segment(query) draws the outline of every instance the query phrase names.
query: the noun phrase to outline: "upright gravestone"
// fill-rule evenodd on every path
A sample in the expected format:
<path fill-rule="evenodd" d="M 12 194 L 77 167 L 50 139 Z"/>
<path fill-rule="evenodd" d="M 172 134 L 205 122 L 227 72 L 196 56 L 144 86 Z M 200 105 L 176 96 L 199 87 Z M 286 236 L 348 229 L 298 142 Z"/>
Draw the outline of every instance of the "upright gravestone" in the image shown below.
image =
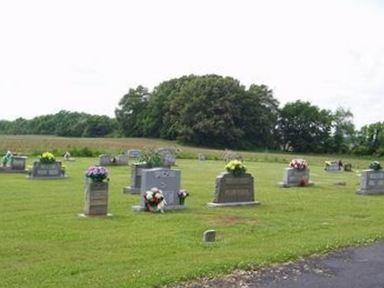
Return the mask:
<path fill-rule="evenodd" d="M 231 173 L 225 172 L 216 177 L 216 183 L 215 187 L 214 200 L 210 203 L 206 204 L 210 207 L 238 206 L 248 205 L 252 205 L 261 204 L 257 201 L 255 201 L 254 192 L 254 179 L 252 175 L 248 173 L 244 173 L 244 174 L 240 176 L 236 176 Z"/>
<path fill-rule="evenodd" d="M 12 170 L 23 171 L 23 173 L 26 169 L 26 161 L 27 157 L 23 156 L 13 156 L 11 162 L 11 168 Z"/>
<path fill-rule="evenodd" d="M 305 169 L 296 169 L 291 167 L 287 167 L 284 174 L 282 186 L 285 187 L 304 186 L 313 185 L 313 184 L 310 180 L 310 173 L 309 168 Z"/>
<path fill-rule="evenodd" d="M 134 163 L 133 165 L 132 163 L 131 174 L 131 186 L 124 187 L 123 189 L 123 193 L 140 194 L 141 183 L 142 175 L 142 170 L 147 168 L 147 167 L 146 163 Z"/>
<path fill-rule="evenodd" d="M 347 172 L 352 172 L 352 164 L 351 163 L 347 163 L 345 164 L 344 165 L 344 171 Z"/>
<path fill-rule="evenodd" d="M 87 182 L 85 186 L 85 199 L 84 212 L 85 216 L 107 216 L 108 212 L 108 182 Z"/>
<path fill-rule="evenodd" d="M 341 166 L 339 161 L 326 161 L 325 171 L 330 172 L 341 172 L 342 170 L 341 171 L 342 166 Z"/>
<path fill-rule="evenodd" d="M 42 163 L 39 161 L 35 161 L 33 164 L 32 170 L 31 170 L 29 178 L 32 179 L 60 179 L 65 178 L 65 175 L 64 170 L 60 161 L 56 161 L 52 163 Z"/>
<path fill-rule="evenodd" d="M 174 165 L 175 165 L 176 158 L 175 154 L 175 150 L 171 148 L 159 148 L 157 151 L 161 156 L 164 167 L 168 167 L 169 168 Z"/>
<path fill-rule="evenodd" d="M 20 173 L 28 173 L 28 171 L 26 168 L 26 161 L 27 157 L 23 156 L 12 156 L 12 157 L 9 162 L 9 164 L 4 167 L 0 167 L 0 172 Z"/>
<path fill-rule="evenodd" d="M 102 166 L 107 166 L 111 164 L 111 159 L 110 155 L 104 154 L 103 154 L 99 156 L 99 165 Z"/>
<path fill-rule="evenodd" d="M 369 169 L 367 170 L 363 170 L 361 174 L 360 187 L 358 191 L 357 192 L 358 194 L 367 195 L 375 195 L 384 194 L 384 171 L 382 170 L 377 170 Z"/>
<path fill-rule="evenodd" d="M 115 157 L 115 164 L 118 165 L 128 165 L 128 155 L 124 154 L 120 154 Z"/>
<path fill-rule="evenodd" d="M 201 153 L 198 153 L 198 160 L 201 161 L 205 161 L 206 159 L 205 155 Z"/>
<path fill-rule="evenodd" d="M 138 158 L 141 156 L 141 150 L 135 149 L 131 149 L 127 151 L 127 154 L 129 158 L 137 159 Z"/>
<path fill-rule="evenodd" d="M 180 180 L 181 174 L 180 170 L 177 170 L 165 168 L 153 168 L 149 169 L 142 169 L 141 196 L 140 205 L 132 207 L 136 211 L 141 211 L 145 210 L 144 197 L 146 191 L 150 190 L 155 187 L 162 190 L 166 203 L 165 210 L 180 209 L 185 208 L 185 205 L 180 205 L 180 200 L 179 196 L 180 188 Z"/>

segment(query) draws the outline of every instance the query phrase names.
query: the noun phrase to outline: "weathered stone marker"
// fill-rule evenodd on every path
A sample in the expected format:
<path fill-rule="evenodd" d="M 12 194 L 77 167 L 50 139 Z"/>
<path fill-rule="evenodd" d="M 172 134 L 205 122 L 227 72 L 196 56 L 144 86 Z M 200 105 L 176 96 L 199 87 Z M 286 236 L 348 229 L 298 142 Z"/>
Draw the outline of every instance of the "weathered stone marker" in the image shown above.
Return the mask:
<path fill-rule="evenodd" d="M 216 177 L 216 181 L 214 197 L 213 202 L 206 204 L 210 207 L 237 206 L 248 205 L 252 205 L 261 204 L 257 201 L 255 201 L 254 194 L 254 179 L 252 175 L 248 173 L 246 173 L 240 176 L 234 176 L 232 173 L 224 172 Z"/>
<path fill-rule="evenodd" d="M 85 199 L 84 214 L 87 216 L 107 216 L 108 212 L 108 182 L 87 182 L 85 188 Z"/>
<path fill-rule="evenodd" d="M 139 158 L 141 155 L 141 150 L 135 149 L 131 149 L 127 151 L 127 154 L 129 158 Z"/>
<path fill-rule="evenodd" d="M 203 242 L 215 242 L 216 236 L 216 231 L 214 230 L 206 230 L 203 234 Z"/>
<path fill-rule="evenodd" d="M 142 170 L 147 168 L 147 165 L 144 163 L 134 163 L 133 165 L 132 163 L 131 174 L 131 186 L 127 186 L 123 188 L 123 193 L 140 194 L 141 184 L 142 174 Z"/>
<path fill-rule="evenodd" d="M 168 167 L 169 168 L 174 165 L 176 161 L 175 150 L 171 148 L 161 148 L 157 149 L 157 151 L 161 156 L 163 163 L 164 167 Z"/>
<path fill-rule="evenodd" d="M 384 170 L 379 170 L 377 171 L 370 169 L 366 170 L 363 170 L 361 175 L 360 186 L 359 190 L 357 192 L 358 194 L 367 195 L 375 195 L 384 194 Z"/>

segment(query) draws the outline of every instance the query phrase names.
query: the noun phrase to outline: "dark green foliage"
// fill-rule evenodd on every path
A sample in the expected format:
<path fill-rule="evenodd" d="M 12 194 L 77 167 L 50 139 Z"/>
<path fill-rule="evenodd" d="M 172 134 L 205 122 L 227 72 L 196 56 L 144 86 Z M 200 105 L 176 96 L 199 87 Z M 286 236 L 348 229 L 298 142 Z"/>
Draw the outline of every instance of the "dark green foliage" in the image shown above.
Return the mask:
<path fill-rule="evenodd" d="M 148 149 L 144 151 L 142 151 L 142 153 L 138 160 L 139 163 L 146 163 L 147 167 L 149 168 L 160 167 L 163 165 L 163 161 L 161 155 L 153 149 Z"/>

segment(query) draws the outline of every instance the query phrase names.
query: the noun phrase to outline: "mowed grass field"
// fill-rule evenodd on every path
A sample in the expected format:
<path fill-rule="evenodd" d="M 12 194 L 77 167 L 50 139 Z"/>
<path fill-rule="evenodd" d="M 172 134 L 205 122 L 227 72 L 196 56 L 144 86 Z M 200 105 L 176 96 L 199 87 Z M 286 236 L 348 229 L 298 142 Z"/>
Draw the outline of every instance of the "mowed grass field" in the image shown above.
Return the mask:
<path fill-rule="evenodd" d="M 326 156 L 311 156 L 311 177 L 316 186 L 303 188 L 280 188 L 277 183 L 282 180 L 283 171 L 287 164 L 278 162 L 246 161 L 248 171 L 255 176 L 256 199 L 262 203 L 258 207 L 207 208 L 206 203 L 212 200 L 216 175 L 223 171 L 224 161 L 200 161 L 193 159 L 178 159 L 176 168 L 181 170 L 183 187 L 192 194 L 186 201 L 188 208 L 184 210 L 155 214 L 132 211 L 131 206 L 139 203 L 139 196 L 122 194 L 122 188 L 130 183 L 130 167 L 110 167 L 110 194 L 109 211 L 114 216 L 107 218 L 82 218 L 77 215 L 82 212 L 84 193 L 84 169 L 97 162 L 97 158 L 77 158 L 75 162 L 65 162 L 69 178 L 64 180 L 30 180 L 19 174 L 0 174 L 0 287 L 155 287 L 208 275 L 218 275 L 234 269 L 262 266 L 296 259 L 302 256 L 323 252 L 340 247 L 373 241 L 384 237 L 384 208 L 384 197 L 355 195 L 359 180 L 358 171 L 350 173 L 328 173 L 323 170 L 322 161 Z M 208 229 L 217 229 L 217 242 L 211 245 L 202 244 L 202 233 Z M 350 159 L 353 164 L 367 167 L 369 160 Z M 336 186 L 335 182 L 345 181 L 347 186 Z M 265 154 L 273 160 L 275 155 Z M 28 161 L 32 164 L 33 156 Z"/>

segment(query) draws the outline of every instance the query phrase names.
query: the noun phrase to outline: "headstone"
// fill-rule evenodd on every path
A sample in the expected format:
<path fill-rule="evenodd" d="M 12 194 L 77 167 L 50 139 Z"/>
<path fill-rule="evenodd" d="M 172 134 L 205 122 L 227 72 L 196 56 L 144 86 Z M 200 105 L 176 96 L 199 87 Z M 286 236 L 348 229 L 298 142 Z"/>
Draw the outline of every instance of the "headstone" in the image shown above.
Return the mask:
<path fill-rule="evenodd" d="M 344 171 L 347 172 L 352 172 L 352 164 L 351 163 L 347 163 L 345 164 L 344 165 Z"/>
<path fill-rule="evenodd" d="M 147 167 L 145 163 L 135 163 L 132 165 L 131 172 L 131 186 L 124 187 L 123 189 L 123 193 L 140 194 L 141 183 L 142 175 L 142 170 L 147 168 Z"/>
<path fill-rule="evenodd" d="M 29 172 L 26 169 L 26 161 L 27 157 L 23 156 L 12 156 L 12 157 L 8 166 L 4 167 L 0 167 L 0 172 L 19 173 L 25 173 Z"/>
<path fill-rule="evenodd" d="M 342 166 L 341 167 L 338 161 L 328 161 L 329 164 L 325 166 L 325 171 L 330 172 L 338 172 L 343 171 L 341 170 Z"/>
<path fill-rule="evenodd" d="M 129 158 L 133 158 L 135 159 L 140 157 L 141 155 L 141 150 L 135 149 L 131 149 L 127 151 L 127 154 Z"/>
<path fill-rule="evenodd" d="M 216 231 L 214 230 L 206 230 L 203 234 L 203 242 L 215 242 L 216 235 Z"/>
<path fill-rule="evenodd" d="M 210 207 L 234 206 L 251 205 L 255 205 L 260 203 L 255 201 L 254 192 L 254 179 L 252 175 L 248 173 L 246 173 L 240 176 L 234 176 L 232 173 L 224 172 L 216 177 L 216 183 L 215 187 L 214 200 L 210 203 L 206 204 Z"/>
<path fill-rule="evenodd" d="M 361 175 L 360 188 L 357 192 L 358 194 L 369 195 L 373 195 L 384 194 L 384 171 L 380 170 L 376 171 L 371 169 L 366 170 L 362 171 Z"/>
<path fill-rule="evenodd" d="M 128 165 L 128 155 L 122 154 L 118 155 L 115 158 L 116 162 L 114 163 L 117 165 Z"/>
<path fill-rule="evenodd" d="M 160 148 L 156 151 L 160 154 L 162 158 L 164 167 L 168 167 L 169 168 L 174 165 L 176 161 L 175 150 L 171 148 Z"/>
<path fill-rule="evenodd" d="M 110 155 L 104 154 L 103 154 L 99 156 L 99 165 L 102 166 L 107 166 L 111 164 L 111 159 Z"/>
<path fill-rule="evenodd" d="M 63 171 L 61 162 L 57 161 L 53 163 L 48 164 L 42 163 L 39 161 L 35 161 L 33 164 L 32 170 L 29 177 L 31 179 L 56 179 L 65 178 Z"/>
<path fill-rule="evenodd" d="M 85 188 L 85 199 L 84 214 L 87 216 L 107 216 L 108 212 L 108 182 L 87 182 Z"/>
<path fill-rule="evenodd" d="M 180 170 L 177 170 L 165 168 L 153 168 L 149 169 L 142 169 L 141 195 L 140 206 L 133 206 L 133 210 L 140 211 L 145 210 L 144 199 L 144 193 L 149 190 L 155 187 L 162 190 L 166 203 L 165 210 L 180 209 L 185 208 L 185 205 L 180 205 L 179 200 L 178 192 L 180 191 L 180 180 L 181 174 Z"/>
<path fill-rule="evenodd" d="M 291 167 L 287 167 L 284 174 L 282 186 L 285 187 L 304 186 L 313 185 L 313 182 L 310 181 L 310 173 L 309 169 L 305 169 L 301 170 L 292 168 Z"/>
<path fill-rule="evenodd" d="M 198 160 L 201 161 L 205 161 L 206 159 L 205 155 L 201 153 L 199 153 L 198 156 Z"/>

